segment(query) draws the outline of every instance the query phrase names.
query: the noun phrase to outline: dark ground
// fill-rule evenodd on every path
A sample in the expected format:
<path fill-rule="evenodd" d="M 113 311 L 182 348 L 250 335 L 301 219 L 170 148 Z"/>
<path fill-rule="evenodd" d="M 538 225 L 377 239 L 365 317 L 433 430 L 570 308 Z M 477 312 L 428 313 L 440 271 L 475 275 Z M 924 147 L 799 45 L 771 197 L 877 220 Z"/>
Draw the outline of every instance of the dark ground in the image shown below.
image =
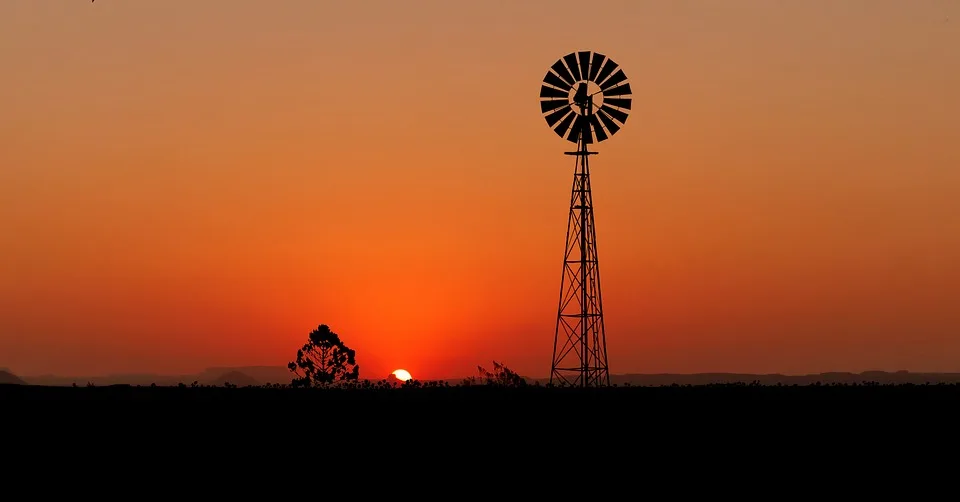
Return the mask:
<path fill-rule="evenodd" d="M 763 451 L 777 459 L 825 455 L 829 451 L 862 457 L 866 451 L 919 451 L 956 444 L 960 384 L 760 386 L 762 385 L 715 385 L 591 389 L 464 387 L 386 388 L 335 390 L 247 387 L 152 387 L 148 386 L 56 387 L 0 384 L 0 422 L 10 438 L 27 437 L 35 455 L 54 447 L 79 452 L 123 451 L 138 458 L 160 459 L 161 454 L 220 455 L 235 451 L 228 464 L 272 449 L 274 462 L 289 463 L 303 455 L 325 455 L 340 448 L 377 466 L 399 451 L 434 458 L 467 458 L 463 467 L 511 452 L 502 462 L 529 469 L 558 462 L 562 450 L 554 442 L 587 441 L 616 458 L 635 458 L 622 468 L 641 469 L 640 457 L 674 458 L 669 462 L 704 462 L 697 455 L 743 458 L 747 451 Z"/>

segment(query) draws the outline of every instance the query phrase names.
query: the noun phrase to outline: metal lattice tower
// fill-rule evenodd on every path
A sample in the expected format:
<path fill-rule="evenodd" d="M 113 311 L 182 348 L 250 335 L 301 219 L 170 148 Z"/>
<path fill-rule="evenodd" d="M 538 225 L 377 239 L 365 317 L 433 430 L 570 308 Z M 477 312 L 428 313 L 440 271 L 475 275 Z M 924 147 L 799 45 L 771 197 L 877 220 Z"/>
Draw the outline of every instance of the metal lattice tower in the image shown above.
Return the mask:
<path fill-rule="evenodd" d="M 616 63 L 602 54 L 580 51 L 563 57 L 555 63 L 547 73 L 541 87 L 541 109 L 548 124 L 561 137 L 577 144 L 577 151 L 564 154 L 575 156 L 576 160 L 569 214 L 551 371 L 550 383 L 565 386 L 596 387 L 610 385 L 593 204 L 590 180 L 589 157 L 598 153 L 589 151 L 588 145 L 605 140 L 617 132 L 626 121 L 631 104 L 631 89 L 623 72 Z"/>

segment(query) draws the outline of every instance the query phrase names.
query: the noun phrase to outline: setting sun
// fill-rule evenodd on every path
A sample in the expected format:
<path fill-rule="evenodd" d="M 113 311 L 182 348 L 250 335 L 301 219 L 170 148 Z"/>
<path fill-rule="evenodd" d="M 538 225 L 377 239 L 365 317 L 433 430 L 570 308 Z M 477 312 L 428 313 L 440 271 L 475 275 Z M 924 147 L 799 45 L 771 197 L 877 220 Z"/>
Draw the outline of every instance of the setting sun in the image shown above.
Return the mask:
<path fill-rule="evenodd" d="M 411 374 L 407 371 L 403 369 L 398 369 L 392 372 L 392 373 L 398 380 L 403 381 L 407 381 L 413 378 L 412 377 Z"/>

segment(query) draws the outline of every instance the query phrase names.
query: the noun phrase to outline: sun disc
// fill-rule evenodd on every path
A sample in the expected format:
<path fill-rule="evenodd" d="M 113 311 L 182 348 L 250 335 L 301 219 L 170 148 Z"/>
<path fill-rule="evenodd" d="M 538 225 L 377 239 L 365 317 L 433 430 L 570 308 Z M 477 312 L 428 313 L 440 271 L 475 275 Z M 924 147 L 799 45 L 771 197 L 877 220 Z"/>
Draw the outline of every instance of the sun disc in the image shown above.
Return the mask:
<path fill-rule="evenodd" d="M 398 380 L 402 381 L 406 381 L 412 379 L 411 374 L 407 371 L 403 369 L 397 369 L 392 373 Z"/>

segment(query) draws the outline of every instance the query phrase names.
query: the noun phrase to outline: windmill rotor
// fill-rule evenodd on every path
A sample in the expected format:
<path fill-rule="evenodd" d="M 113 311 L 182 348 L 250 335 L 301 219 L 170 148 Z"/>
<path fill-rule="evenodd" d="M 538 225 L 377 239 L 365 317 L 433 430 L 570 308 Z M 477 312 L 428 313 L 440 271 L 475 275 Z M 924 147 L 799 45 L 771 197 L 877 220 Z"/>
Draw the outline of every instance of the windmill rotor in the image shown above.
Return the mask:
<path fill-rule="evenodd" d="M 621 129 L 628 117 L 632 103 L 632 91 L 626 76 L 617 63 L 603 54 L 590 51 L 577 51 L 562 57 L 553 64 L 545 75 L 540 89 L 541 111 L 547 124 L 562 138 L 574 143 L 578 142 L 582 134 L 585 144 L 598 143 L 608 139 Z"/>

